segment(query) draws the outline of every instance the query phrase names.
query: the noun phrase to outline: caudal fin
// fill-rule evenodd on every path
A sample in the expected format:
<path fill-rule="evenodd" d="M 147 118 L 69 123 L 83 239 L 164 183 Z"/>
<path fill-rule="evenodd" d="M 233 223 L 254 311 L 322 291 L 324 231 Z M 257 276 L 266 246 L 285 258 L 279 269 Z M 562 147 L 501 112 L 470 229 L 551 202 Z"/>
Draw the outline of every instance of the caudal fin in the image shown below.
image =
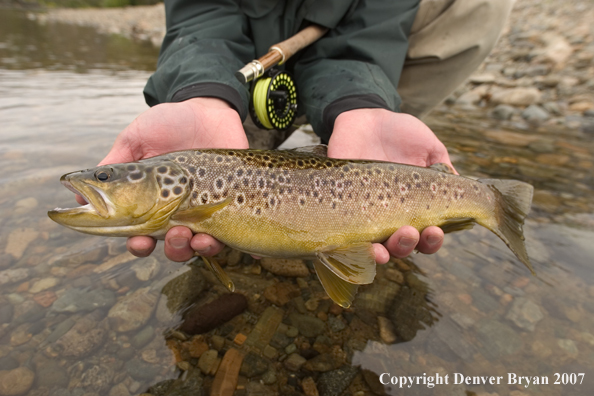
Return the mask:
<path fill-rule="evenodd" d="M 523 228 L 524 220 L 529 212 L 531 205 L 533 193 L 533 187 L 529 184 L 514 180 L 481 179 L 479 181 L 490 186 L 493 189 L 500 193 L 496 202 L 498 206 L 496 210 L 497 225 L 491 230 L 501 238 L 512 251 L 527 267 L 534 275 L 535 273 L 529 259 L 524 241 Z"/>

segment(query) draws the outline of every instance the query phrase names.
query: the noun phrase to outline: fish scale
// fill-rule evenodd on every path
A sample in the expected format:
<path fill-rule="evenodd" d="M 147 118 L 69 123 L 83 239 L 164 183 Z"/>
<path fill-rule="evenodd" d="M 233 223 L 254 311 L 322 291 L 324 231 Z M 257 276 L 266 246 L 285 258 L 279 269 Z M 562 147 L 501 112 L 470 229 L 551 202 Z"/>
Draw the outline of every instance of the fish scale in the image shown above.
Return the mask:
<path fill-rule="evenodd" d="M 194 233 L 207 233 L 233 248 L 260 256 L 314 258 L 314 267 L 326 291 L 338 304 L 349 306 L 360 284 L 371 283 L 376 272 L 372 243 L 384 241 L 400 227 L 409 224 L 421 231 L 431 225 L 440 226 L 447 232 L 468 228 L 477 222 L 500 237 L 524 264 L 531 268 L 523 240 L 522 225 L 531 205 L 532 186 L 515 180 L 475 180 L 456 175 L 447 165 L 439 164 L 431 168 L 376 161 L 333 159 L 325 156 L 325 145 L 294 150 L 278 151 L 215 149 L 180 151 L 128 164 L 110 165 L 64 175 L 61 180 L 67 187 L 81 193 L 90 203 L 87 207 L 50 211 L 49 216 L 59 223 L 79 231 L 99 235 L 129 236 L 146 234 L 161 239 L 169 229 L 178 225 L 188 226 Z M 205 261 L 224 284 L 232 287 L 232 283 L 214 259 Z"/>

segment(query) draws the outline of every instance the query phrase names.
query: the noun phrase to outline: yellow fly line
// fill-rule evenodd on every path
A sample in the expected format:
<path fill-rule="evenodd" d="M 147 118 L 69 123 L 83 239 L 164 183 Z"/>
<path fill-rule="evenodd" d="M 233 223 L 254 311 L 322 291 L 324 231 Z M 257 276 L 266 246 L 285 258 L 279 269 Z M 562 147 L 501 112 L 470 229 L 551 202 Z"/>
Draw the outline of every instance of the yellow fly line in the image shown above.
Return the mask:
<path fill-rule="evenodd" d="M 274 128 L 268 116 L 267 105 L 267 98 L 268 88 L 271 82 L 272 78 L 261 78 L 256 84 L 254 88 L 253 95 L 253 101 L 254 109 L 256 113 L 258 119 L 262 124 L 265 128 L 270 129 Z"/>

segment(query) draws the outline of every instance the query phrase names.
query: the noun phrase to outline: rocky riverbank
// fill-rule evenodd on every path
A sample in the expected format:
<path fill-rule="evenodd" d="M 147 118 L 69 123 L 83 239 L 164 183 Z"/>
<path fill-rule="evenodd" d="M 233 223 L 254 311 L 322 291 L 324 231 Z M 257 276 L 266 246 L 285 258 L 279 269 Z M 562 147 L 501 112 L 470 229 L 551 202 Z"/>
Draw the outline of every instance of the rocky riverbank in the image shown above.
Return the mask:
<path fill-rule="evenodd" d="M 508 25 L 492 53 L 478 70 L 446 101 L 447 105 L 463 110 L 482 108 L 492 117 L 525 128 L 535 124 L 560 124 L 594 134 L 594 62 L 594 8 L 591 0 L 552 0 L 543 2 L 538 0 L 518 0 L 513 9 Z M 36 18 L 43 23 L 62 22 L 96 27 L 101 33 L 122 35 L 137 40 L 148 40 L 158 47 L 165 33 L 164 12 L 163 3 L 152 6 L 129 7 L 117 9 L 53 9 L 44 14 L 37 14 Z"/>

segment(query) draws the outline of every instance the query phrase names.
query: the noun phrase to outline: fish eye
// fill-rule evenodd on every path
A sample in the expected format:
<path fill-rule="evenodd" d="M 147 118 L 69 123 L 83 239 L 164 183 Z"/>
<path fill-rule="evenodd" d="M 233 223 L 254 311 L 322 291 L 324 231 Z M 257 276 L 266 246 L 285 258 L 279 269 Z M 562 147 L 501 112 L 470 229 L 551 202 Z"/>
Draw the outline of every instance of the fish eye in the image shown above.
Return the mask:
<path fill-rule="evenodd" d="M 104 170 L 100 170 L 95 173 L 95 178 L 99 181 L 104 182 L 110 179 L 111 175 L 108 171 Z"/>

